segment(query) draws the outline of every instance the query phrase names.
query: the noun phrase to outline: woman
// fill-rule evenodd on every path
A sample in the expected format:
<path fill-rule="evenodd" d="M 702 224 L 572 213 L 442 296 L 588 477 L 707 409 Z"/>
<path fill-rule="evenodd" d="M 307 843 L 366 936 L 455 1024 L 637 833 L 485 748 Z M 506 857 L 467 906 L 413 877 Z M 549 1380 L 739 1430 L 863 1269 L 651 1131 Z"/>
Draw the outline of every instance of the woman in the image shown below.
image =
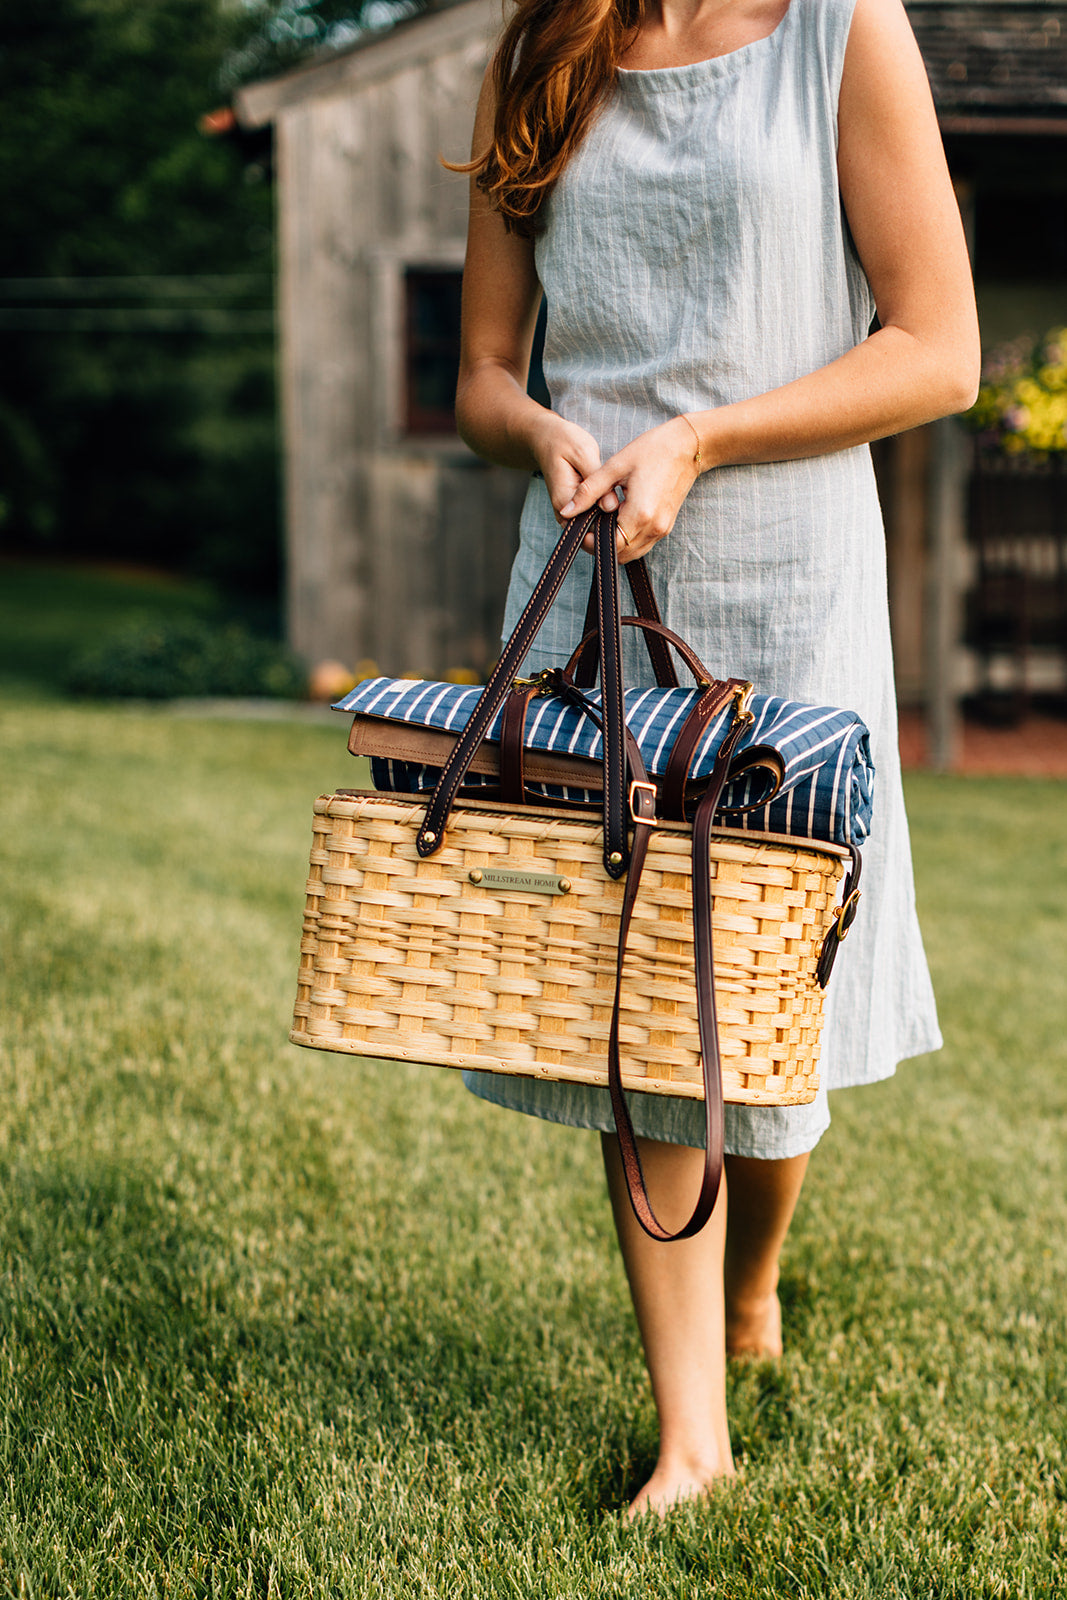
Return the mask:
<path fill-rule="evenodd" d="M 898 0 L 519 0 L 484 88 L 476 121 L 457 418 L 463 438 L 485 458 L 532 472 L 504 627 L 509 632 L 565 520 L 596 503 L 619 512 L 619 561 L 646 556 L 665 617 L 717 675 L 750 677 L 760 691 L 855 709 L 871 727 L 878 782 L 861 915 L 832 982 L 822 1074 L 832 1087 L 872 1081 L 941 1042 L 917 923 L 898 765 L 882 531 L 867 442 L 969 406 L 977 389 L 979 349 L 967 254 L 920 53 Z M 733 1472 L 725 1402 L 725 1354 L 781 1352 L 777 1264 L 811 1151 L 829 1122 L 824 1091 L 810 1108 L 727 1108 L 727 1200 L 697 1238 L 666 1246 L 648 1239 L 631 1215 L 612 1137 L 603 1139 L 609 1189 L 660 1421 L 660 1458 L 630 1510 L 661 1509 Z M 631 1099 L 649 1188 L 668 1226 L 686 1217 L 701 1171 L 699 1106 L 642 1095 Z M 468 1074 L 474 1092 L 530 1114 L 610 1130 L 606 1091 Z M 589 567 L 568 579 L 530 668 L 565 662 L 582 624 Z M 548 302 L 545 365 L 552 410 L 526 396 L 526 375 L 541 290 Z M 628 639 L 627 682 L 647 681 L 648 668 Z"/>

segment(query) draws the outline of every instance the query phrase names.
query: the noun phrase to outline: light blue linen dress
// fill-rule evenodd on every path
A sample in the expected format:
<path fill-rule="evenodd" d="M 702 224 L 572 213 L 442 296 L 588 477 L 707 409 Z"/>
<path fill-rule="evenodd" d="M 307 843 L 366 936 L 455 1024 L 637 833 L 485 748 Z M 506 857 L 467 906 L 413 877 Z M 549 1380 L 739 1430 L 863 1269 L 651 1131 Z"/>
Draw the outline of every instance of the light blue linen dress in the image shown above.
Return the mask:
<path fill-rule="evenodd" d="M 683 411 L 702 411 L 771 390 L 830 362 L 866 338 L 875 309 L 843 215 L 836 164 L 838 95 L 854 0 L 793 0 L 777 31 L 728 55 L 688 66 L 618 74 L 617 86 L 553 193 L 535 256 L 549 311 L 544 362 L 553 408 L 597 438 L 604 459 L 640 433 Z M 811 1149 L 829 1122 L 825 1089 L 883 1079 L 900 1059 L 940 1046 L 935 1006 L 915 911 L 909 840 L 900 779 L 882 524 L 869 450 L 862 447 L 800 461 L 713 469 L 697 479 L 670 535 L 651 552 L 649 565 L 666 622 L 691 643 L 715 675 L 749 677 L 760 691 L 855 710 L 870 726 L 876 771 L 873 831 L 864 849 L 863 901 L 829 986 L 820 1097 L 810 1108 L 727 1108 L 727 1150 L 773 1159 Z M 606 1090 L 470 1072 L 467 1086 L 486 1099 L 555 1121 L 604 1129 L 613 1127 Z M 509 633 L 559 534 L 544 485 L 535 478 L 526 498 L 504 625 Z M 565 662 L 580 633 L 592 563 L 582 556 L 529 659 L 530 670 Z M 702 1106 L 691 1101 L 635 1094 L 629 1099 L 638 1133 L 676 1143 L 702 1145 Z M 651 682 L 647 658 L 628 636 L 626 682 Z"/>

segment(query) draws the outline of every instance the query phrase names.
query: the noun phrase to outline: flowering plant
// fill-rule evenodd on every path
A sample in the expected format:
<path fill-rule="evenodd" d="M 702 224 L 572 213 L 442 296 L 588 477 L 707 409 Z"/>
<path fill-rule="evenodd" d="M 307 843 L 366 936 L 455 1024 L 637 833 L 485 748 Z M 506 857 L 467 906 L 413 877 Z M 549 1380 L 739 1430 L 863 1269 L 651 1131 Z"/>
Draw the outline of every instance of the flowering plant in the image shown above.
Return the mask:
<path fill-rule="evenodd" d="M 1034 346 L 1026 336 L 992 350 L 983 365 L 982 383 L 974 405 L 963 418 L 978 434 L 979 447 L 1036 462 L 1067 452 L 1067 326 L 1052 329 Z"/>

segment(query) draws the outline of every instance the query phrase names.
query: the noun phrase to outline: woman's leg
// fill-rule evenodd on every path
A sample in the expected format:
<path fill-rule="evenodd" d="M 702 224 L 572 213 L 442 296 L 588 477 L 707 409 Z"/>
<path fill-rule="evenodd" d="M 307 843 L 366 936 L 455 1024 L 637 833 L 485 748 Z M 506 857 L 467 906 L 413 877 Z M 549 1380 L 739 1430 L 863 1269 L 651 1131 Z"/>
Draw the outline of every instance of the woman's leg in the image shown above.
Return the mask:
<path fill-rule="evenodd" d="M 725 1188 L 708 1223 L 696 1237 L 674 1243 L 657 1242 L 646 1235 L 633 1214 L 614 1135 L 603 1135 L 603 1150 L 617 1232 L 633 1299 L 660 1424 L 659 1456 L 654 1472 L 632 1503 L 631 1515 L 702 1493 L 718 1478 L 734 1473 L 726 1414 L 723 1261 L 726 1215 Z M 655 1210 L 667 1227 L 678 1227 L 686 1220 L 699 1188 L 704 1159 L 702 1150 L 640 1138 L 636 1141 Z"/>
<path fill-rule="evenodd" d="M 731 1200 L 724 1261 L 726 1350 L 732 1355 L 779 1356 L 782 1349 L 780 1307 L 777 1294 L 779 1257 L 797 1202 L 808 1162 L 808 1153 L 790 1159 L 766 1160 L 727 1155 L 726 1170 Z"/>
<path fill-rule="evenodd" d="M 727 1177 L 711 1220 L 695 1238 L 667 1244 L 651 1239 L 639 1225 L 631 1208 L 615 1138 L 605 1134 L 602 1143 L 614 1216 L 660 1422 L 660 1449 L 655 1471 L 632 1502 L 631 1515 L 702 1493 L 717 1478 L 734 1473 L 727 1421 L 725 1383 L 726 1353 L 772 1355 L 781 1353 L 780 1311 L 777 1297 L 778 1259 L 800 1193 L 809 1155 L 774 1161 L 727 1156 Z M 640 1138 L 637 1146 L 656 1212 L 667 1227 L 679 1227 L 689 1213 L 699 1187 L 704 1151 Z"/>

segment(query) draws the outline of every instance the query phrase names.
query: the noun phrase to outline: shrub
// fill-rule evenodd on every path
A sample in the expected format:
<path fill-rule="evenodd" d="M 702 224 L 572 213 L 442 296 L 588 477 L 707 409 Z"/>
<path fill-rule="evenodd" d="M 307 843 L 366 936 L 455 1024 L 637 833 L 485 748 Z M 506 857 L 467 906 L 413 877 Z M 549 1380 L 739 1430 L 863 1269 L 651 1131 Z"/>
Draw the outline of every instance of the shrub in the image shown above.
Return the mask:
<path fill-rule="evenodd" d="M 985 360 L 980 391 L 976 402 L 964 418 L 978 434 L 980 447 L 986 451 L 1039 461 L 1067 452 L 1067 327 L 1052 328 L 1035 346 L 1026 336 L 995 349 Z"/>
<path fill-rule="evenodd" d="M 72 693 L 100 698 L 163 699 L 186 696 L 240 696 L 298 698 L 306 694 L 307 674 L 301 663 L 284 645 L 252 634 L 240 625 L 214 625 L 191 617 L 131 623 L 97 641 L 72 659 L 66 685 Z"/>

